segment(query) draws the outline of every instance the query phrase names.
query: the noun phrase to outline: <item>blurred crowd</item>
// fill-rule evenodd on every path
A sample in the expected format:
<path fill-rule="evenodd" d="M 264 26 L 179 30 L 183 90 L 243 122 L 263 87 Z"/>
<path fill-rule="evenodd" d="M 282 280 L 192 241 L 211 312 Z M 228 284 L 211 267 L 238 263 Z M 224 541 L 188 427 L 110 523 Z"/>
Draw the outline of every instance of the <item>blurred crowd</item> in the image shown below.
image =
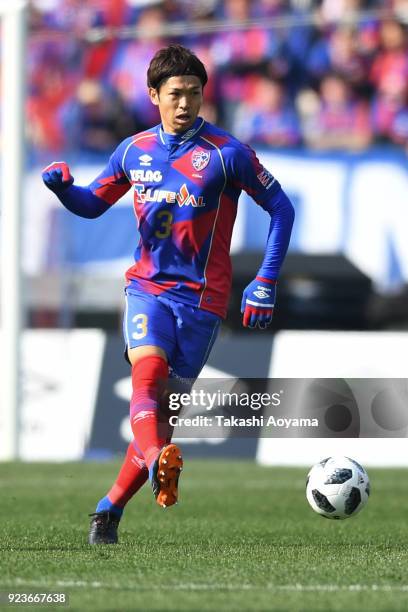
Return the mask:
<path fill-rule="evenodd" d="M 219 124 L 244 141 L 276 147 L 302 146 L 313 149 L 358 151 L 380 142 L 408 148 L 408 46 L 407 42 L 408 0 L 141 0 L 30 0 L 28 52 L 28 138 L 35 155 L 74 151 L 102 153 L 111 151 L 121 139 L 158 122 L 157 110 L 148 100 L 146 90 L 146 69 L 154 52 L 172 42 L 179 42 L 194 50 L 206 65 L 209 77 L 202 114 L 209 120 Z"/>

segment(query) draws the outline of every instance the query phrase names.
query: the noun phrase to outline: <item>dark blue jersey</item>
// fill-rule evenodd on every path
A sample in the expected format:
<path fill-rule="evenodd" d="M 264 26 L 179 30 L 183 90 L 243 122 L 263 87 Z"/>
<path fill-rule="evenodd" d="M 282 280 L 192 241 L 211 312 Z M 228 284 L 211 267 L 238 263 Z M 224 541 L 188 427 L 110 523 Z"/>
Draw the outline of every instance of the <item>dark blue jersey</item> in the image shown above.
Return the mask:
<path fill-rule="evenodd" d="M 243 189 L 272 216 L 267 269 L 263 269 L 261 275 L 276 279 L 287 248 L 293 219 L 293 210 L 286 197 L 283 206 L 282 191 L 277 180 L 260 163 L 253 150 L 222 130 L 198 118 L 191 129 L 182 135 L 176 136 L 165 134 L 160 125 L 124 140 L 113 153 L 107 166 L 89 187 L 93 194 L 108 205 L 114 204 L 131 186 L 134 193 L 134 207 L 140 238 L 135 254 L 135 263 L 126 273 L 127 281 L 136 288 L 154 295 L 165 294 L 173 299 L 225 316 L 231 284 L 230 244 L 239 195 Z"/>

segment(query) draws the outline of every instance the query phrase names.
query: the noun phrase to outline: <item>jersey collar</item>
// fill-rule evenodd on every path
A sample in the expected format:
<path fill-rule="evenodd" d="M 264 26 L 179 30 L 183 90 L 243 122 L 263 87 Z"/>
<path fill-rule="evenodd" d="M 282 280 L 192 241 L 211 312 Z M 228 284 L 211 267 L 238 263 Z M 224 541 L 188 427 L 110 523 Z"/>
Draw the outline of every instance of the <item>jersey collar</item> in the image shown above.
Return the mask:
<path fill-rule="evenodd" d="M 179 134 L 168 134 L 163 131 L 162 125 L 159 126 L 159 137 L 162 144 L 169 148 L 170 147 L 176 145 L 182 145 L 189 140 L 195 136 L 200 129 L 204 126 L 205 120 L 198 116 L 191 128 L 189 128 L 186 132 Z"/>

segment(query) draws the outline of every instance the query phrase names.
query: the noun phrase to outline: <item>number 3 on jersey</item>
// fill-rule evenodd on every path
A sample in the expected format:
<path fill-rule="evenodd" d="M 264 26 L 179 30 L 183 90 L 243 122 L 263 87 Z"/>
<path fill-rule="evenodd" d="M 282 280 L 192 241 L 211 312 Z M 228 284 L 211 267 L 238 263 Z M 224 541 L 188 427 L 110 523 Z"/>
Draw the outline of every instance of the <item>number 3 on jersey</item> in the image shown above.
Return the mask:
<path fill-rule="evenodd" d="M 133 317 L 132 322 L 136 324 L 136 330 L 132 334 L 132 338 L 136 340 L 143 339 L 147 334 L 147 328 L 148 318 L 146 314 L 138 314 Z"/>
<path fill-rule="evenodd" d="M 170 236 L 171 232 L 171 226 L 173 219 L 173 214 L 166 210 L 162 210 L 157 213 L 156 218 L 159 222 L 159 228 L 155 232 L 155 236 L 160 239 L 164 239 Z"/>

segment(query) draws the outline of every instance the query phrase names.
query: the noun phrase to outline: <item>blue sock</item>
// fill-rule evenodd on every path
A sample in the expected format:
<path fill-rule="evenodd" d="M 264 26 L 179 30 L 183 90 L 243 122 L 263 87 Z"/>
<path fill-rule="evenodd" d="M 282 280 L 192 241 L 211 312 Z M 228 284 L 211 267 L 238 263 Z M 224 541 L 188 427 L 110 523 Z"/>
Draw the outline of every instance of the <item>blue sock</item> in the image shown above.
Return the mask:
<path fill-rule="evenodd" d="M 156 464 L 157 458 L 150 466 L 148 470 L 149 475 L 149 479 L 151 483 L 152 482 L 153 474 L 154 469 Z M 160 454 L 159 452 L 159 454 L 158 457 Z"/>
<path fill-rule="evenodd" d="M 96 512 L 108 511 L 113 513 L 117 515 L 120 519 L 123 513 L 123 508 L 120 507 L 114 504 L 110 501 L 108 496 L 104 496 L 98 503 L 96 508 Z"/>

